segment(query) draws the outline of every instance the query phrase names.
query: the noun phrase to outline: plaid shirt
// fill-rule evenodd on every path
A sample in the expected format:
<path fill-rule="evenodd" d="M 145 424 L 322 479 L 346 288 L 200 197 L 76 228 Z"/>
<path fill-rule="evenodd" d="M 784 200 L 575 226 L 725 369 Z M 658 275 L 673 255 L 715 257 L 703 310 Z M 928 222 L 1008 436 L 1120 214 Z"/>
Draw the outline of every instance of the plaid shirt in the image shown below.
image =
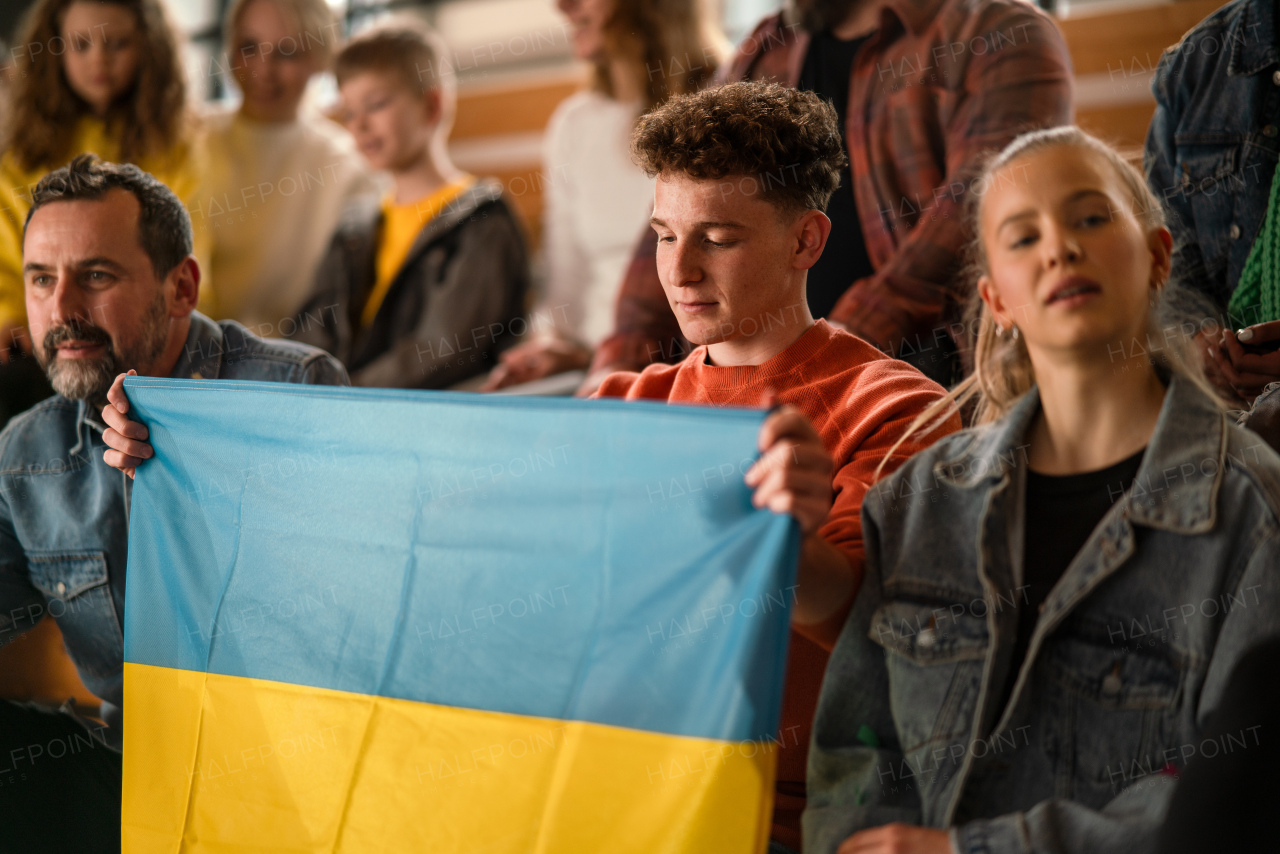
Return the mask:
<path fill-rule="evenodd" d="M 893 355 L 930 348 L 949 333 L 963 349 L 963 325 L 958 322 L 969 291 L 960 274 L 964 249 L 972 234 L 963 217 L 966 195 L 985 190 L 975 184 L 984 152 L 1000 149 L 1024 130 L 1072 123 L 1072 66 L 1061 32 L 1043 12 L 1020 0 L 883 0 L 877 32 L 860 49 L 853 64 L 846 128 L 857 208 L 874 275 L 851 283 L 828 317 Z M 615 333 L 598 347 L 593 368 L 638 369 L 654 361 L 675 361 L 688 351 L 656 275 L 656 239 L 651 231 L 641 241 L 624 279 L 616 308 Z M 765 19 L 739 48 L 719 80 L 770 80 L 796 86 L 811 36 L 779 14 Z"/>

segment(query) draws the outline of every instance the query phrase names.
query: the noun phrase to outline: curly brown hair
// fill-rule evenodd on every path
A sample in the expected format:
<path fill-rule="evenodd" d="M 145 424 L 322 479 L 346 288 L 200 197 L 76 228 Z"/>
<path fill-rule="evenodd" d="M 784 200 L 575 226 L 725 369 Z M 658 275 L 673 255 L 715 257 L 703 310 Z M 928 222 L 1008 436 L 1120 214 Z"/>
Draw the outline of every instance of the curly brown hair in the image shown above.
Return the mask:
<path fill-rule="evenodd" d="M 645 100 L 644 109 L 650 109 L 671 97 L 696 91 L 712 79 L 727 52 L 723 37 L 713 24 L 702 0 L 616 0 L 604 28 L 608 52 L 594 62 L 593 88 L 614 97 L 609 61 L 610 55 L 623 55 L 630 59 Z"/>
<path fill-rule="evenodd" d="M 4 136 L 4 147 L 26 171 L 59 165 L 70 156 L 71 130 L 80 118 L 91 113 L 90 107 L 68 85 L 59 55 L 67 48 L 60 32 L 65 11 L 78 0 L 40 0 L 27 15 L 17 43 L 45 47 L 37 52 L 26 51 L 15 79 L 8 128 Z M 172 152 L 180 143 L 187 128 L 186 87 L 176 36 L 159 0 L 105 0 L 134 13 L 141 45 L 135 84 L 110 107 L 106 117 L 107 130 L 120 140 L 120 160 L 132 162 Z"/>
<path fill-rule="evenodd" d="M 762 82 L 738 82 L 675 98 L 641 118 L 632 137 L 632 154 L 649 176 L 675 172 L 697 179 L 719 179 L 731 176 L 752 176 L 762 197 L 785 211 L 824 210 L 840 181 L 840 171 L 846 161 L 835 109 L 814 93 Z"/>

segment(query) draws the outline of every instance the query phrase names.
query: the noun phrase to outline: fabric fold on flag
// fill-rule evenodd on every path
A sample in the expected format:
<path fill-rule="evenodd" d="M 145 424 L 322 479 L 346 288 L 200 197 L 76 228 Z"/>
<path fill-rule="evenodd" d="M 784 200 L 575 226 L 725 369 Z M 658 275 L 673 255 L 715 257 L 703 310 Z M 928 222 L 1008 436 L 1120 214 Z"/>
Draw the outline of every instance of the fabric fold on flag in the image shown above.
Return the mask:
<path fill-rule="evenodd" d="M 763 412 L 632 403 L 301 386 L 265 383 L 128 378 L 125 384 L 135 415 L 149 427 L 155 457 L 139 468 L 132 494 L 125 636 L 124 851 L 292 850 L 297 851 L 761 851 L 767 843 L 778 722 L 799 532 L 793 520 L 753 508 L 742 476 L 754 460 Z"/>

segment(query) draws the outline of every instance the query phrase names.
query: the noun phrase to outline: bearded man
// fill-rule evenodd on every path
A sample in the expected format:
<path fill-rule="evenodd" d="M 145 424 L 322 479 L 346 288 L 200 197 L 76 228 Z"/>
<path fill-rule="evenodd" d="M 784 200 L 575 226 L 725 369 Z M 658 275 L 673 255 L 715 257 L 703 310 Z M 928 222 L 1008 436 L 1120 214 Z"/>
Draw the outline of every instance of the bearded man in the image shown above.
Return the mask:
<path fill-rule="evenodd" d="M 161 377 L 347 384 L 343 366 L 322 351 L 296 343 L 260 340 L 235 322 L 216 323 L 195 312 L 201 273 L 192 251 L 191 220 L 181 202 L 165 185 L 133 165 L 115 165 L 85 154 L 38 182 L 24 230 L 24 289 L 35 354 L 57 394 L 12 420 L 0 435 L 0 646 L 6 645 L 48 615 L 56 621 L 83 682 L 103 703 L 94 710 L 67 705 L 57 712 L 0 700 L 0 823 L 13 850 L 119 850 L 123 627 L 129 479 L 104 463 L 101 411 L 113 379 L 124 370 Z"/>

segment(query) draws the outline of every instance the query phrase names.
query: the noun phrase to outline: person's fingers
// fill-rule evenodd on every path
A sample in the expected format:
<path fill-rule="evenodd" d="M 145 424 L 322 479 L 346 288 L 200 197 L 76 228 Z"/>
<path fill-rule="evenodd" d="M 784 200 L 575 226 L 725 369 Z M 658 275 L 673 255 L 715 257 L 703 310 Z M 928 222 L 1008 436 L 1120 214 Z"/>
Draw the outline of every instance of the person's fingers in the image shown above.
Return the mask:
<path fill-rule="evenodd" d="M 831 508 L 831 488 L 829 475 L 821 471 L 782 464 L 776 464 L 765 468 L 752 496 L 753 506 L 766 509 L 778 514 L 789 514 L 796 518 L 805 534 L 812 533 L 825 522 Z"/>
<path fill-rule="evenodd" d="M 1230 363 L 1221 350 L 1215 347 L 1206 348 L 1204 359 L 1204 363 L 1206 375 L 1210 381 L 1223 395 L 1230 399 L 1235 399 L 1237 396 L 1235 390 L 1226 374 L 1226 365 Z"/>
<path fill-rule="evenodd" d="M 1213 355 L 1217 368 L 1224 380 L 1229 384 L 1233 386 L 1237 384 L 1238 375 L 1229 356 L 1216 351 Z"/>
<path fill-rule="evenodd" d="M 108 427 L 112 428 L 125 438 L 129 439 L 144 440 L 148 438 L 149 431 L 144 424 L 130 420 L 128 416 L 121 414 L 113 405 L 106 405 L 101 412 L 104 421 Z"/>
<path fill-rule="evenodd" d="M 1241 342 L 1253 345 L 1258 345 L 1280 340 L 1280 321 L 1268 321 L 1246 327 L 1236 332 L 1233 336 Z"/>
<path fill-rule="evenodd" d="M 119 413 L 124 414 L 128 412 L 130 407 L 127 396 L 124 390 L 124 381 L 126 376 L 136 376 L 136 371 L 131 369 L 126 373 L 118 374 L 107 392 L 107 397 L 108 401 Z"/>
<path fill-rule="evenodd" d="M 1237 371 L 1235 375 L 1233 386 L 1239 388 L 1261 388 L 1280 379 L 1280 377 L 1269 374 L 1261 374 L 1244 371 Z"/>
<path fill-rule="evenodd" d="M 1245 355 L 1243 348 L 1233 331 L 1229 330 L 1224 330 L 1221 349 L 1229 361 L 1234 362 Z"/>
<path fill-rule="evenodd" d="M 813 442 L 799 442 L 792 439 L 782 439 L 770 447 L 748 470 L 745 476 L 745 482 L 750 486 L 756 486 L 769 471 L 788 466 L 813 471 L 824 477 L 829 479 L 832 468 L 832 464 L 829 456 L 820 444 Z"/>
<path fill-rule="evenodd" d="M 150 458 L 154 453 L 152 446 L 145 442 L 129 438 L 113 428 L 109 428 L 103 432 L 103 441 L 109 448 L 139 460 Z"/>
<path fill-rule="evenodd" d="M 830 501 L 831 486 L 829 476 L 819 471 L 801 469 L 792 467 L 780 466 L 767 469 L 755 487 L 753 499 L 757 506 L 764 506 L 774 493 L 784 491 L 793 492 L 801 496 L 814 496 Z"/>
<path fill-rule="evenodd" d="M 1245 372 L 1271 376 L 1280 381 L 1280 351 L 1262 354 L 1250 353 L 1246 351 L 1238 358 L 1233 360 L 1233 364 L 1238 372 Z"/>
<path fill-rule="evenodd" d="M 801 440 L 815 440 L 821 442 L 820 437 L 807 418 L 798 409 L 785 404 L 766 418 L 762 424 L 758 437 L 758 448 L 762 451 L 766 451 L 780 439 L 786 437 Z"/>
<path fill-rule="evenodd" d="M 109 465 L 123 471 L 131 478 L 135 477 L 136 467 L 142 460 L 128 455 L 112 449 L 107 449 L 104 453 L 103 457 L 105 462 Z"/>
<path fill-rule="evenodd" d="M 1223 358 L 1218 364 L 1224 380 L 1228 383 L 1233 390 L 1247 402 L 1258 395 L 1262 388 L 1271 382 L 1276 381 L 1277 377 L 1267 374 L 1260 374 L 1238 370 L 1235 364 Z"/>
<path fill-rule="evenodd" d="M 576 398 L 588 398 L 594 395 L 599 389 L 604 380 L 613 373 L 616 373 L 619 369 L 611 367 L 607 367 L 588 374 L 574 394 Z"/>
<path fill-rule="evenodd" d="M 876 854 L 884 850 L 880 844 L 882 834 L 879 827 L 868 830 L 859 832 L 847 838 L 837 850 L 837 854 Z"/>
<path fill-rule="evenodd" d="M 500 363 L 491 370 L 485 382 L 480 388 L 480 392 L 490 392 L 499 390 L 507 385 L 510 373 L 505 364 Z"/>

